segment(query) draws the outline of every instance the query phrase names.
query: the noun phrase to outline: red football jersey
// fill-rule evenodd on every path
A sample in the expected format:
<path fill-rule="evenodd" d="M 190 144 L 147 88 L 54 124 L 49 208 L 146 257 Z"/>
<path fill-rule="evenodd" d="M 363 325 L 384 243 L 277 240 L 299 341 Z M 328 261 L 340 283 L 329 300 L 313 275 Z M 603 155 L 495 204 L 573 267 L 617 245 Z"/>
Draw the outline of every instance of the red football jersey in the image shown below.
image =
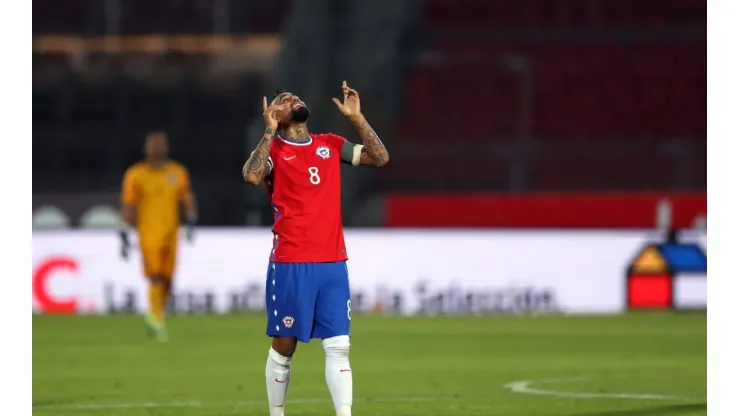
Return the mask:
<path fill-rule="evenodd" d="M 265 179 L 274 220 L 273 232 L 274 236 L 270 260 L 281 263 L 334 262 L 347 260 L 341 213 L 341 153 L 346 140 L 338 135 L 330 134 L 311 134 L 308 142 L 300 143 L 287 140 L 278 135 L 273 141 L 270 154 L 271 171 Z"/>

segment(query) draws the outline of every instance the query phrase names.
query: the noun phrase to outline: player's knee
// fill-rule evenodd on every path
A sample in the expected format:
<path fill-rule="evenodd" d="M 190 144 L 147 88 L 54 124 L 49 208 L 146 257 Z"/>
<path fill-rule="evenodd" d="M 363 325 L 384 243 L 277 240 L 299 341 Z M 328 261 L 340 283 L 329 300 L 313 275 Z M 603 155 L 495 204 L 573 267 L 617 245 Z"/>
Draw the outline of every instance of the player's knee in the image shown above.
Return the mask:
<path fill-rule="evenodd" d="M 327 356 L 349 356 L 350 346 L 350 337 L 347 335 L 343 335 L 327 338 L 322 341 L 322 345 L 324 349 Z"/>
<path fill-rule="evenodd" d="M 155 284 L 164 286 L 168 283 L 168 279 L 167 279 L 161 275 L 157 274 L 154 274 L 148 277 L 151 284 Z"/>
<path fill-rule="evenodd" d="M 274 337 L 272 343 L 272 350 L 285 357 L 292 357 L 297 347 L 297 339 L 290 337 Z"/>
<path fill-rule="evenodd" d="M 268 355 L 270 359 L 278 365 L 284 367 L 289 366 L 293 358 L 289 356 L 285 356 L 277 351 L 273 348 L 270 348 Z"/>

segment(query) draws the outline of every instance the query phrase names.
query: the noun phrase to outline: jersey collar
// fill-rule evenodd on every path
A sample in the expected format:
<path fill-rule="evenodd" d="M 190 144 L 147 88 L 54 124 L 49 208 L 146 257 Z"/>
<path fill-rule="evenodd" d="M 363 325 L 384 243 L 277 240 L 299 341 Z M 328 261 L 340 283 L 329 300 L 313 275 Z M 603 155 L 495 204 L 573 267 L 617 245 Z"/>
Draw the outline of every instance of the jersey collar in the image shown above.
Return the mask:
<path fill-rule="evenodd" d="M 289 139 L 284 138 L 280 133 L 276 136 L 285 143 L 297 146 L 306 146 L 311 144 L 313 139 L 311 135 L 309 135 L 309 140 L 305 142 L 299 142 L 293 141 Z"/>

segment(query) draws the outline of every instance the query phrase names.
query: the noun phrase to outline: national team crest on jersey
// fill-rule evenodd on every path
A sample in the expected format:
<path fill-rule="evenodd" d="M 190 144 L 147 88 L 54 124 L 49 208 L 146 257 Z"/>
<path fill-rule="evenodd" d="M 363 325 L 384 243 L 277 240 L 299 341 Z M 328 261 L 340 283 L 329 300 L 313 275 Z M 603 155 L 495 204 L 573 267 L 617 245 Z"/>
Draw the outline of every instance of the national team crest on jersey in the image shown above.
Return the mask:
<path fill-rule="evenodd" d="M 323 159 L 328 159 L 331 155 L 331 150 L 326 146 L 319 146 L 316 151 L 317 156 L 318 156 Z"/>
<path fill-rule="evenodd" d="M 287 328 L 292 328 L 293 325 L 295 321 L 293 317 L 289 316 L 285 316 L 282 321 L 284 326 Z"/>
<path fill-rule="evenodd" d="M 168 180 L 170 184 L 175 185 L 177 182 L 177 176 L 174 174 L 169 174 L 168 176 Z"/>

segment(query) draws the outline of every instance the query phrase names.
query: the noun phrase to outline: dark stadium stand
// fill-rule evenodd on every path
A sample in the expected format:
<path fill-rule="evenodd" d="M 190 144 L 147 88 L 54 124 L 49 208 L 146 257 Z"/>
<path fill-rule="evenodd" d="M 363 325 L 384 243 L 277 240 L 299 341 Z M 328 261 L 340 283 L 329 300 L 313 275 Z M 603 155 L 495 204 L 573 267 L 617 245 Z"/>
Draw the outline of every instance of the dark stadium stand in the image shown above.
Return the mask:
<path fill-rule="evenodd" d="M 532 0 L 510 1 L 470 0 L 427 0 L 411 12 L 420 21 L 406 24 L 409 34 L 396 45 L 389 41 L 398 71 L 373 81 L 387 102 L 376 106 L 372 121 L 386 116 L 388 126 L 378 128 L 392 155 L 390 165 L 376 171 L 362 170 L 370 178 L 357 187 L 360 203 L 389 191 L 482 191 L 704 189 L 706 185 L 706 0 Z M 173 155 L 191 168 L 198 192 L 215 201 L 202 209 L 206 224 L 243 223 L 246 203 L 242 184 L 237 173 L 252 145 L 246 140 L 251 122 L 261 123 L 259 99 L 274 81 L 300 77 L 300 71 L 287 70 L 282 78 L 275 75 L 274 66 L 284 38 L 304 36 L 285 27 L 294 0 L 219 1 L 126 0 L 122 2 L 34 0 L 33 149 L 34 192 L 73 192 L 118 189 L 122 170 L 140 157 L 142 138 L 148 129 L 163 128 L 171 135 Z M 338 42 L 322 60 L 342 74 L 314 65 L 317 98 L 332 78 L 344 76 L 346 53 Z M 311 121 L 329 129 L 342 128 L 323 107 Z M 308 53 L 293 41 L 291 68 Z M 107 45 L 106 32 L 129 42 Z M 343 2 L 321 2 L 341 10 Z M 375 68 L 374 64 L 355 63 L 356 67 Z M 110 10 L 110 4 L 120 4 L 120 10 Z"/>
<path fill-rule="evenodd" d="M 404 112 L 397 124 L 399 152 L 394 155 L 394 164 L 377 179 L 380 187 L 395 188 L 410 187 L 433 188 L 437 183 L 446 189 L 511 186 L 515 181 L 512 175 L 519 168 L 524 189 L 615 189 L 705 187 L 706 173 L 700 166 L 706 161 L 706 78 L 705 1 L 683 0 L 657 3 L 633 0 L 531 0 L 511 2 L 428 0 L 423 18 L 429 46 L 409 68 L 404 90 Z M 445 166 L 444 173 L 433 173 L 426 169 L 402 169 L 406 163 L 422 165 L 432 163 Z M 476 151 L 458 155 L 453 148 L 458 143 L 475 143 Z M 446 148 L 452 153 L 423 152 L 425 147 Z"/>

